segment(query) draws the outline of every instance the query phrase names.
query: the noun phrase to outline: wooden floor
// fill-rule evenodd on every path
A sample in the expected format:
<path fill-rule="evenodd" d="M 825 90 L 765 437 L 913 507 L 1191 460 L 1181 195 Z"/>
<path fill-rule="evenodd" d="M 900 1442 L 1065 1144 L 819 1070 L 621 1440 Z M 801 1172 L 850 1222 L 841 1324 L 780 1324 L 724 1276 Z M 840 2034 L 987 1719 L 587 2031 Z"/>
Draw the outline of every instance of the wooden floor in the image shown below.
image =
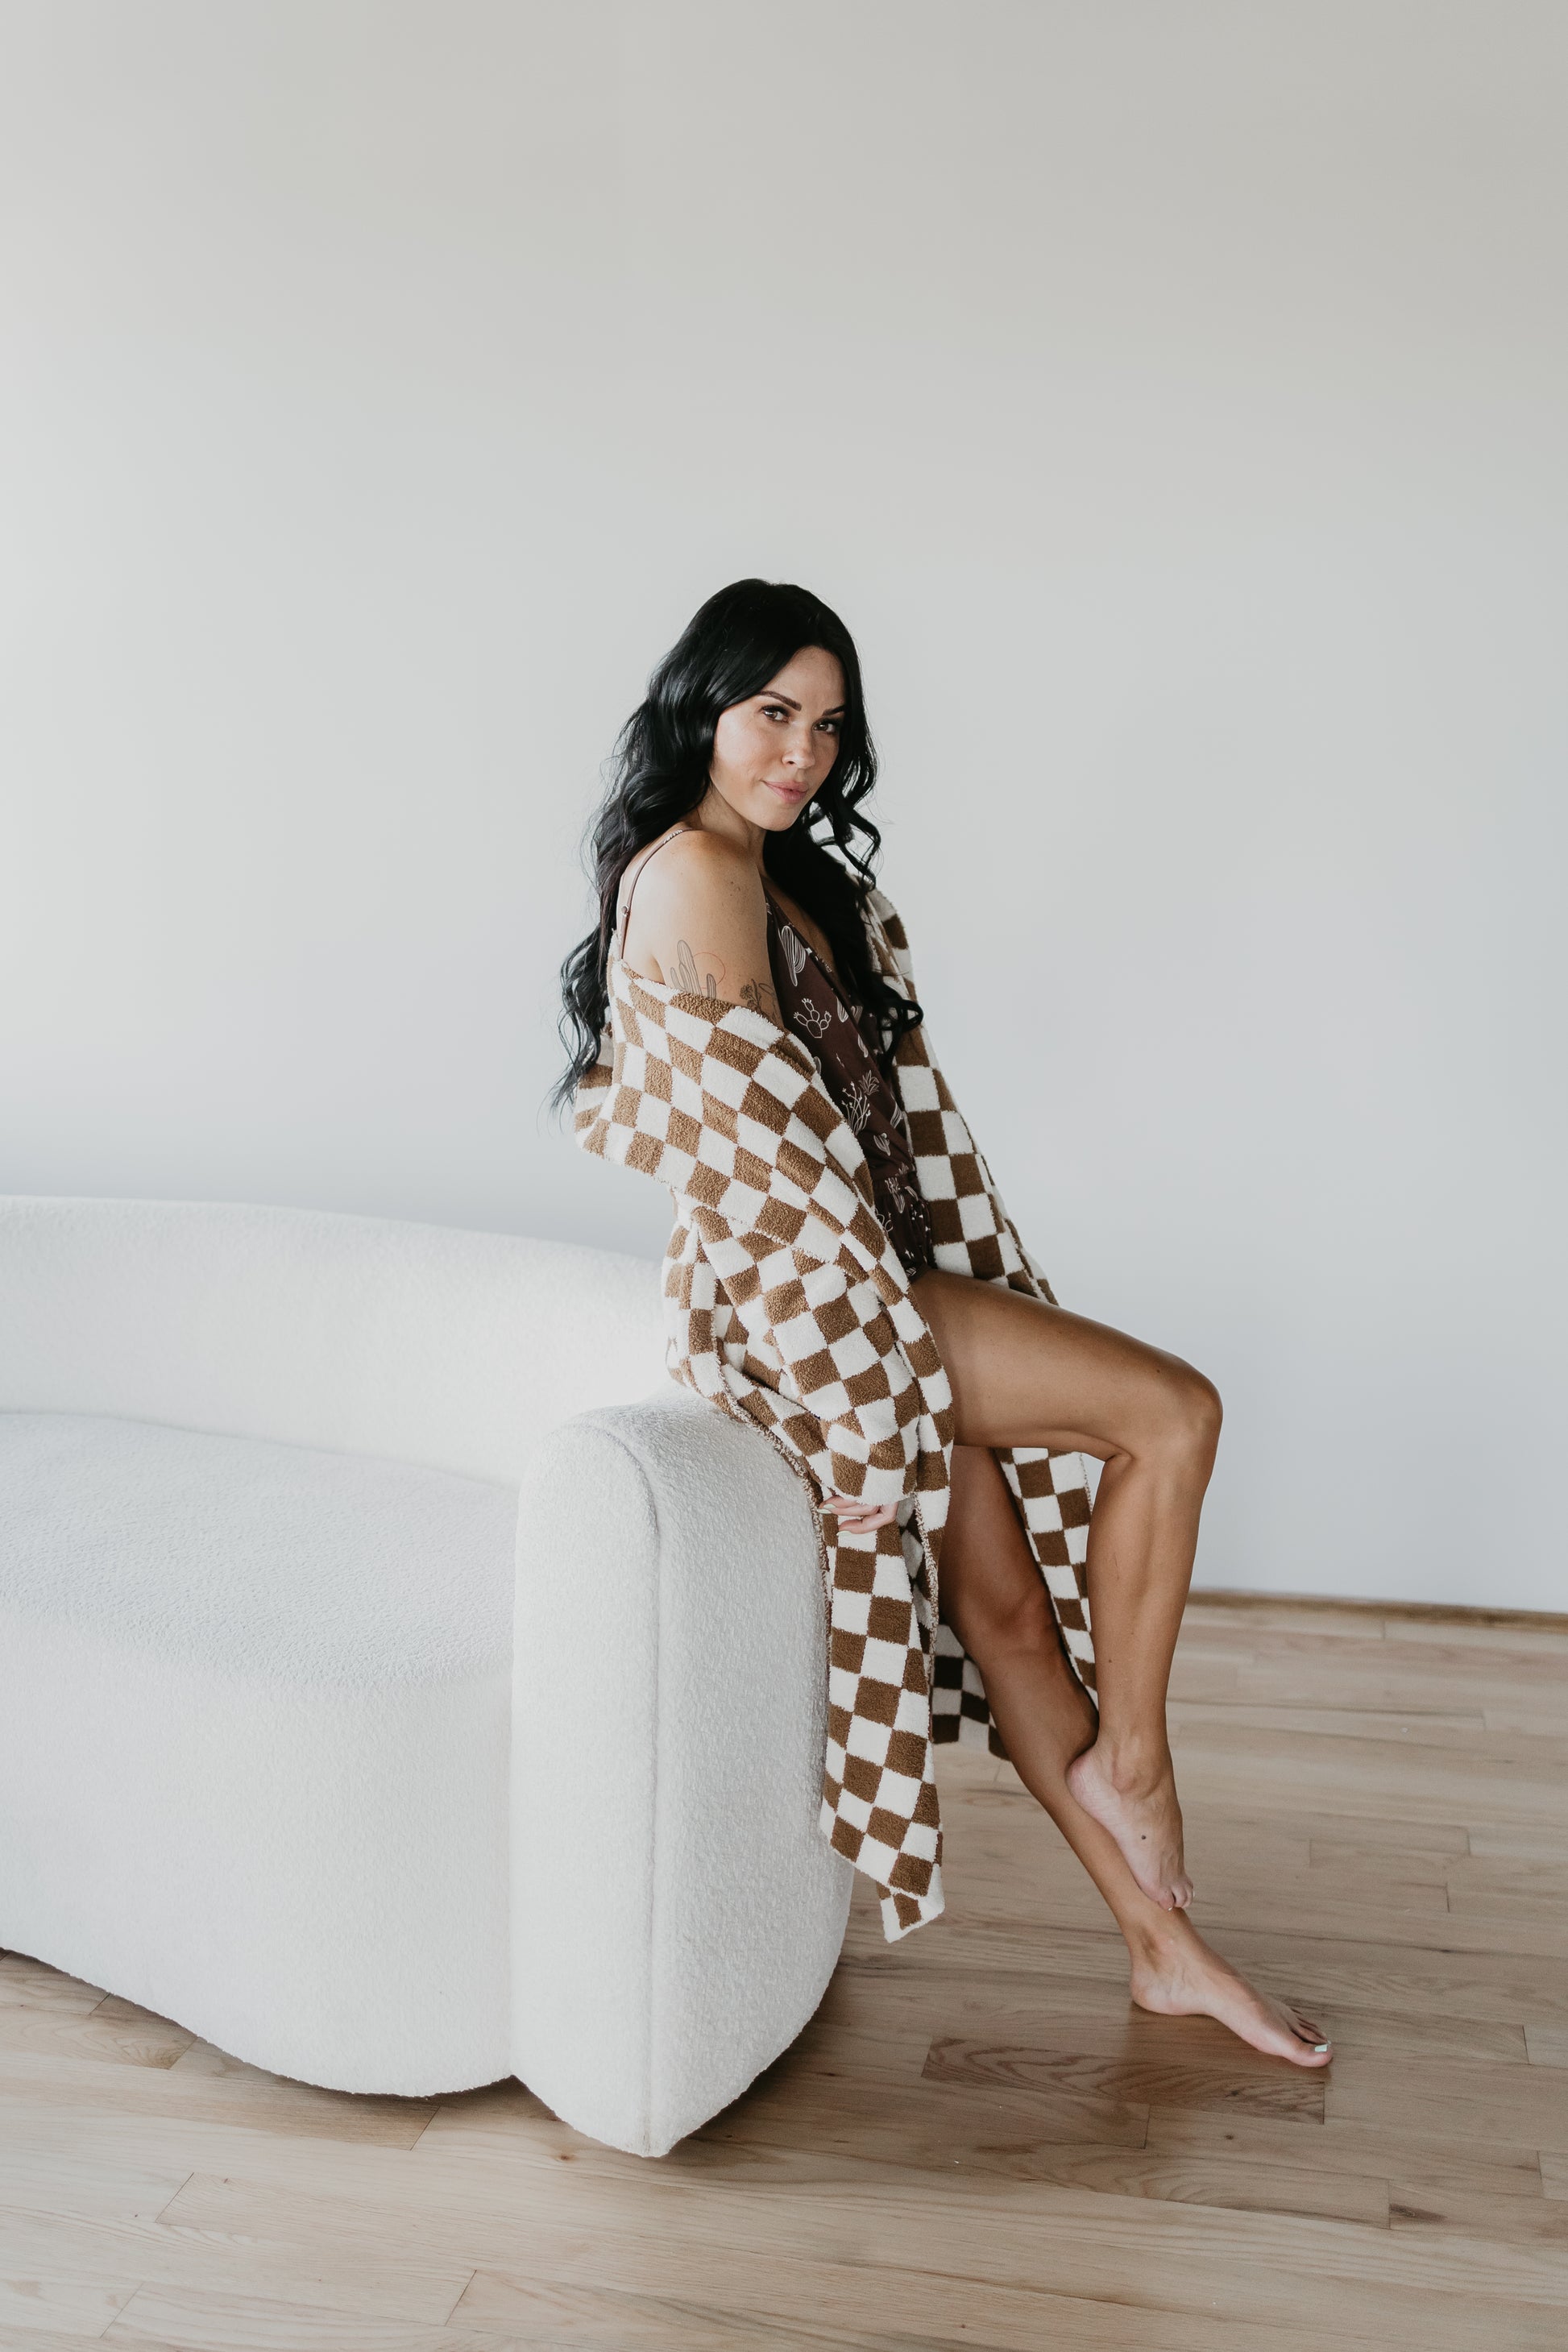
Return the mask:
<path fill-rule="evenodd" d="M 1568 2345 L 1568 1633 L 1211 1602 L 1193 1608 L 1179 1652 L 1173 1724 L 1203 1929 L 1267 1985 L 1305 2002 L 1339 2044 L 1326 2078 L 1252 2055 L 1216 2028 L 1131 2012 L 1120 1942 L 1056 1834 L 1004 1766 L 944 1751 L 949 1918 L 889 1948 L 860 1900 L 841 1970 L 806 2035 L 735 2107 L 658 2164 L 610 2154 L 561 2126 L 516 2084 L 423 2104 L 328 2095 L 253 2072 L 160 2020 L 14 1955 L 0 1963 L 0 2345 L 58 2352 L 89 2341 L 264 2352 L 499 2352 L 510 2346 L 599 2352 L 780 2352 L 794 2346 L 881 2352 L 1490 2352 Z"/>

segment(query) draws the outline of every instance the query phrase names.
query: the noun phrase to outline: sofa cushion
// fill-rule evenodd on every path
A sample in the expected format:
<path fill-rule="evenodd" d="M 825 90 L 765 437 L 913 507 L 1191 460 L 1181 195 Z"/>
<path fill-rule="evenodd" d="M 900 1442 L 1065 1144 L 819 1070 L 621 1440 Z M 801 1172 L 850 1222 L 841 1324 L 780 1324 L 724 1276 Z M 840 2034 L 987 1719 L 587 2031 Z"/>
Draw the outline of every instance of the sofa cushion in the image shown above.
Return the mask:
<path fill-rule="evenodd" d="M 0 1610 L 187 1665 L 295 1685 L 363 1687 L 440 1683 L 504 1669 L 510 1652 L 517 1496 L 513 1486 L 380 1457 L 342 1454 L 112 1417 L 0 1412 Z"/>

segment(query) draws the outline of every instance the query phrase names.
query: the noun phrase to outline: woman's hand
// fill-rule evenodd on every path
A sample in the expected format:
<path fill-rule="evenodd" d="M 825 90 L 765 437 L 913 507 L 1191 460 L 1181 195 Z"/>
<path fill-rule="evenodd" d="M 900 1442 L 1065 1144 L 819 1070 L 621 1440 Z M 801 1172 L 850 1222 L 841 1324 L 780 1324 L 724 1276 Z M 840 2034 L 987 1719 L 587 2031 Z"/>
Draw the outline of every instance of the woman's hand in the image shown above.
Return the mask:
<path fill-rule="evenodd" d="M 897 1507 L 893 1504 L 870 1505 L 858 1498 L 828 1495 L 820 1507 L 837 1514 L 840 1528 L 856 1532 L 870 1531 L 895 1519 Z"/>

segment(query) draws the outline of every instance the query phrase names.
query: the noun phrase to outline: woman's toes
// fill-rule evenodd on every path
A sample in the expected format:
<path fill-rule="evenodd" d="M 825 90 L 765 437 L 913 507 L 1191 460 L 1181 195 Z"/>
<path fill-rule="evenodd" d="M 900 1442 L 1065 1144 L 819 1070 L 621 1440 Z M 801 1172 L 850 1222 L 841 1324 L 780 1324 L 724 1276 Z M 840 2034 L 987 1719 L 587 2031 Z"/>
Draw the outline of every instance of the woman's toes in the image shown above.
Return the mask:
<path fill-rule="evenodd" d="M 1298 2044 L 1316 2056 L 1324 2056 L 1331 2051 L 1331 2042 L 1320 2027 L 1303 2017 L 1289 2004 L 1281 2002 L 1278 2005 L 1279 2012 Z"/>

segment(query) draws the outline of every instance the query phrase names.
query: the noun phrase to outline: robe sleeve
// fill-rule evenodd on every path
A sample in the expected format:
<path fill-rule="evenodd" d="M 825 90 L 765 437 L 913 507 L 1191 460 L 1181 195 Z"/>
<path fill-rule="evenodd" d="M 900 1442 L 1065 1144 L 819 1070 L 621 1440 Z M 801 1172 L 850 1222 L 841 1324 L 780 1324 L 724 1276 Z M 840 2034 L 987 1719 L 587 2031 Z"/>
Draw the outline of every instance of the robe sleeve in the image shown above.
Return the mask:
<path fill-rule="evenodd" d="M 822 1444 L 801 1450 L 829 1458 L 832 1490 L 879 1503 L 900 1501 L 918 1485 L 922 1395 L 917 1370 L 937 1368 L 934 1345 L 874 1210 L 865 1156 L 805 1047 L 752 1008 L 657 989 L 623 974 L 624 995 L 600 1064 L 578 1093 L 577 1141 L 668 1184 L 697 1234 L 756 1361 L 767 1368 L 777 1395 L 821 1427 Z"/>

